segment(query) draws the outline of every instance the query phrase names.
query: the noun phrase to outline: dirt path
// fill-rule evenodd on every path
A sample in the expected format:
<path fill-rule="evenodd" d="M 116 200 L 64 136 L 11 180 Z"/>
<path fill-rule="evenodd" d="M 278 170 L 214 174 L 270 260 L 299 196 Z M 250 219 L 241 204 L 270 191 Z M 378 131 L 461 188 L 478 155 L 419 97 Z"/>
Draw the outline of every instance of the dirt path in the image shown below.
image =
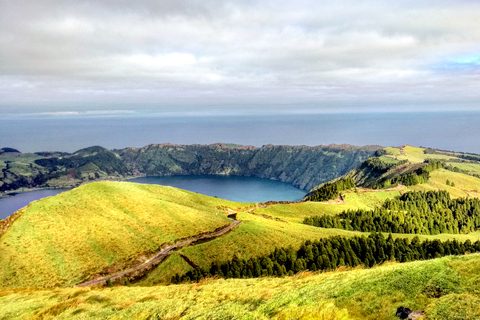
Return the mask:
<path fill-rule="evenodd" d="M 195 236 L 189 239 L 181 241 L 177 243 L 167 247 L 159 251 L 155 256 L 148 260 L 136 266 L 126 270 L 113 274 L 93 280 L 81 283 L 76 285 L 76 287 L 85 287 L 100 284 L 106 284 L 109 280 L 111 281 L 125 276 L 129 276 L 140 273 L 143 271 L 149 270 L 161 262 L 173 251 L 177 249 L 197 242 L 201 242 L 219 237 L 231 230 L 235 227 L 239 225 L 241 221 L 233 220 L 233 223 L 218 230 L 214 232 Z"/>

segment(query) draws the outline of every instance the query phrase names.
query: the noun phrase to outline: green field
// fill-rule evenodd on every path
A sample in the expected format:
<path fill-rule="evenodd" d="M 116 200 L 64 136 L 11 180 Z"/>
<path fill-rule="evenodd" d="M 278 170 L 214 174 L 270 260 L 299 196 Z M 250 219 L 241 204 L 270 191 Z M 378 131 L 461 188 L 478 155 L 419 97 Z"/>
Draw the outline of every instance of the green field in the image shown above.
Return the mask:
<path fill-rule="evenodd" d="M 386 148 L 387 154 L 389 156 L 395 158 L 399 160 L 406 160 L 412 163 L 423 163 L 426 159 L 443 160 L 447 160 L 457 159 L 455 154 L 450 155 L 438 154 L 427 154 L 424 152 L 424 148 L 415 147 L 407 145 L 397 148 Z"/>
<path fill-rule="evenodd" d="M 220 238 L 201 244 L 180 249 L 179 252 L 201 268 L 209 268 L 213 261 L 222 262 L 231 260 L 236 256 L 242 259 L 265 256 L 277 248 L 291 246 L 297 250 L 305 240 L 313 240 L 333 236 L 353 237 L 358 236 L 369 236 L 368 232 L 348 231 L 349 230 L 320 228 L 295 222 L 279 221 L 273 220 L 247 213 L 238 213 L 238 219 L 243 221 L 236 229 Z M 185 273 L 191 269 L 180 256 L 175 256 L 159 266 L 137 285 L 149 285 L 161 283 L 169 283 L 173 275 Z M 422 240 L 431 240 L 438 239 L 442 241 L 455 239 L 462 242 L 469 240 L 473 242 L 480 240 L 480 231 L 468 234 L 450 234 L 428 235 L 402 234 L 393 234 L 393 238 L 404 238 L 413 239 L 416 235 Z"/>
<path fill-rule="evenodd" d="M 274 278 L 215 280 L 205 280 L 199 283 L 164 286 L 140 287 L 118 287 L 98 289 L 84 288 L 69 288 L 49 290 L 19 289 L 0 289 L 0 316 L 4 319 L 99 319 L 286 319 L 323 319 L 327 320 L 396 319 L 395 312 L 400 305 L 416 310 L 426 310 L 425 320 L 451 320 L 480 319 L 480 254 L 475 254 L 402 264 L 390 263 L 370 269 L 357 268 L 352 270 L 343 269 L 335 272 L 321 273 L 304 272 L 292 277 Z"/>
<path fill-rule="evenodd" d="M 305 202 L 286 204 L 277 204 L 268 206 L 268 208 L 257 208 L 254 213 L 261 214 L 286 221 L 293 222 L 302 223 L 304 218 L 314 215 L 336 215 L 346 210 L 363 209 L 372 209 L 382 204 L 387 199 L 400 195 L 400 190 L 377 190 L 363 189 L 359 188 L 357 192 L 349 191 L 341 191 L 343 202 L 332 201 L 322 202 Z"/>

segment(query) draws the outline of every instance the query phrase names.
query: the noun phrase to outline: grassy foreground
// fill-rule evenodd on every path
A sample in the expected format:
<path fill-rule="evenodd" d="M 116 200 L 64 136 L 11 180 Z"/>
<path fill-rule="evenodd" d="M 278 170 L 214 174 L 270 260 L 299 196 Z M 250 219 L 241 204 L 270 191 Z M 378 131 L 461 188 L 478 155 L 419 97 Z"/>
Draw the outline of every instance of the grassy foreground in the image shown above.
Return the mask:
<path fill-rule="evenodd" d="M 245 205 L 209 197 L 176 188 L 129 183 L 109 182 L 98 182 L 85 185 L 61 194 L 34 202 L 19 212 L 19 217 L 0 239 L 0 287 L 16 287 L 69 285 L 77 283 L 90 275 L 101 272 L 104 268 L 137 259 L 141 253 L 157 250 L 162 244 L 216 229 L 230 223 L 223 212 L 216 207 L 223 206 L 235 207 Z"/>
<path fill-rule="evenodd" d="M 323 273 L 304 272 L 292 277 L 236 280 L 206 280 L 200 283 L 165 286 L 143 287 L 118 287 L 98 289 L 86 288 L 68 288 L 48 290 L 20 289 L 0 290 L 0 318 L 5 319 L 21 318 L 26 319 L 94 319 L 99 318 L 120 319 L 312 319 L 345 320 L 352 319 L 397 319 L 394 314 L 397 307 L 406 306 L 412 309 L 426 311 L 425 319 L 480 319 L 480 254 L 458 257 L 452 256 L 434 260 L 401 264 L 391 263 L 370 269 L 339 270 L 335 272 Z"/>

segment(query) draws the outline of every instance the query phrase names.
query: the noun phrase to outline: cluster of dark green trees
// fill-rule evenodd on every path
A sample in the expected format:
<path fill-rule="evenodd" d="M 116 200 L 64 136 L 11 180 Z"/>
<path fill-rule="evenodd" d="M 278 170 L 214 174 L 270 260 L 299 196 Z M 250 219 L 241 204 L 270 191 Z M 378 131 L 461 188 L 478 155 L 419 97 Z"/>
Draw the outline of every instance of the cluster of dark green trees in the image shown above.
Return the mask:
<path fill-rule="evenodd" d="M 455 183 L 454 182 L 447 179 L 446 181 L 446 185 L 450 186 L 455 187 Z"/>
<path fill-rule="evenodd" d="M 335 199 L 339 196 L 339 191 L 347 190 L 355 187 L 354 179 L 350 178 L 346 178 L 335 182 L 326 183 L 316 190 L 312 195 L 305 197 L 305 201 L 320 201 L 318 202 L 325 201 Z"/>
<path fill-rule="evenodd" d="M 472 154 L 462 154 L 457 156 L 459 157 L 457 158 L 460 158 L 473 161 L 479 162 L 480 160 L 480 155 Z"/>
<path fill-rule="evenodd" d="M 319 227 L 330 228 L 336 228 L 369 232 L 373 231 L 382 232 L 424 234 L 435 234 L 444 233 L 455 234 L 472 232 L 480 228 L 480 198 L 470 199 L 463 198 L 451 199 L 449 193 L 445 191 L 431 191 L 427 192 L 408 192 L 394 199 L 386 200 L 382 206 L 373 210 L 360 210 L 346 211 L 336 216 L 316 216 L 305 218 L 303 223 Z"/>
<path fill-rule="evenodd" d="M 430 172 L 437 169 L 442 168 L 443 166 L 442 162 L 438 161 L 432 161 L 434 162 L 429 162 L 425 165 L 411 172 L 404 174 L 398 176 L 391 179 L 386 180 L 380 183 L 373 186 L 372 189 L 382 189 L 386 188 L 393 187 L 401 183 L 406 186 L 410 186 L 427 182 L 430 176 Z"/>
<path fill-rule="evenodd" d="M 313 242 L 308 240 L 303 243 L 298 251 L 291 248 L 277 248 L 270 254 L 263 257 L 246 259 L 241 259 L 236 256 L 230 261 L 223 263 L 214 262 L 209 269 L 195 269 L 183 275 L 176 275 L 170 280 L 174 283 L 189 281 L 197 281 L 207 276 L 218 276 L 224 278 L 251 278 L 265 276 L 278 276 L 291 275 L 306 270 L 316 271 L 321 270 L 333 270 L 340 266 L 346 266 L 353 267 L 359 265 L 371 267 L 389 260 L 404 262 L 436 258 L 448 255 L 456 255 L 480 251 L 480 240 L 473 243 L 469 240 L 462 243 L 455 240 L 443 242 L 439 240 L 432 240 L 420 241 L 418 237 L 411 239 L 398 238 L 394 240 L 391 234 L 386 238 L 380 233 L 373 233 L 367 237 L 357 237 L 349 238 L 337 236 L 318 240 Z"/>
<path fill-rule="evenodd" d="M 383 162 L 382 158 L 374 157 L 372 157 L 363 162 L 360 168 L 363 169 L 363 168 L 367 168 L 371 171 L 375 172 L 376 173 L 384 173 L 395 167 L 396 167 L 407 162 L 407 160 L 398 161 L 400 160 L 395 161 L 392 158 L 390 162 L 384 161 Z"/>

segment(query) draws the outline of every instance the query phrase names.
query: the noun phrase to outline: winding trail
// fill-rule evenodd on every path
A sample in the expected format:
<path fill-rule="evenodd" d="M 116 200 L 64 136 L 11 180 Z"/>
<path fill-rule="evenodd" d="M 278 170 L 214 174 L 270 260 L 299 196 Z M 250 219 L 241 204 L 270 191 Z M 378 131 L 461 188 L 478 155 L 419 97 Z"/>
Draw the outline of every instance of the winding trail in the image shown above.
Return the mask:
<path fill-rule="evenodd" d="M 132 276 L 149 270 L 161 262 L 173 251 L 182 247 L 195 243 L 213 239 L 223 235 L 238 225 L 242 222 L 232 218 L 233 223 L 211 233 L 207 233 L 195 236 L 189 239 L 184 240 L 160 250 L 155 256 L 136 266 L 120 272 L 96 279 L 78 284 L 75 287 L 84 287 L 101 284 L 105 284 L 109 281 L 117 279 L 126 276 Z"/>

